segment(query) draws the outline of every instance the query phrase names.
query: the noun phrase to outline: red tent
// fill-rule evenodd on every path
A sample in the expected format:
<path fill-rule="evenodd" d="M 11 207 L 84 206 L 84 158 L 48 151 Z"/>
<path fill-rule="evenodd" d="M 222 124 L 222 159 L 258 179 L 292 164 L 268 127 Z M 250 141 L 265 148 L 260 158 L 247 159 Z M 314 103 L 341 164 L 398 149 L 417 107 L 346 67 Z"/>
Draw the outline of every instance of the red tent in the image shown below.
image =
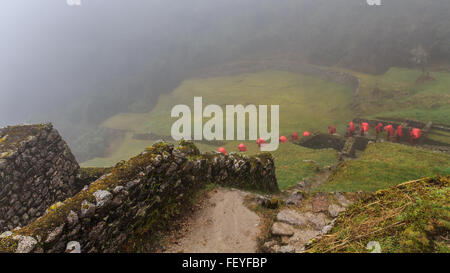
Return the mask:
<path fill-rule="evenodd" d="M 304 137 L 310 136 L 310 133 L 307 131 L 306 130 L 303 134 Z"/>
<path fill-rule="evenodd" d="M 386 138 L 388 141 L 390 137 L 394 135 L 394 129 L 392 125 L 388 125 L 384 127 L 384 129 L 386 132 Z"/>
<path fill-rule="evenodd" d="M 262 146 L 260 145 L 266 144 L 265 140 L 261 138 L 258 138 L 256 142 L 259 148 L 260 147 Z"/>
<path fill-rule="evenodd" d="M 334 125 L 331 125 L 329 129 L 329 134 L 332 135 L 336 133 L 336 130 Z"/>
<path fill-rule="evenodd" d="M 403 132 L 402 127 L 400 124 L 397 128 L 396 135 L 400 137 L 403 136 Z"/>
<path fill-rule="evenodd" d="M 351 122 L 353 121 L 349 122 L 349 125 L 347 131 L 347 136 L 349 136 L 349 137 L 353 135 L 355 131 L 355 126 L 353 122 Z"/>
<path fill-rule="evenodd" d="M 393 126 L 391 126 L 390 129 L 390 134 L 392 137 L 395 133 L 395 130 Z"/>
<path fill-rule="evenodd" d="M 299 138 L 298 134 L 296 133 L 298 132 L 293 132 L 291 135 L 292 142 L 293 141 L 300 139 Z"/>
<path fill-rule="evenodd" d="M 411 130 L 410 136 L 411 136 L 415 139 L 416 139 L 420 138 L 422 133 L 420 129 L 416 128 L 415 128 Z"/>
<path fill-rule="evenodd" d="M 364 122 L 362 123 L 362 127 L 364 131 L 364 132 L 368 132 L 370 127 L 368 123 Z"/>
<path fill-rule="evenodd" d="M 353 121 L 349 122 L 349 130 L 352 132 L 356 131 L 355 130 L 355 126 L 353 122 L 351 122 Z"/>
<path fill-rule="evenodd" d="M 218 152 L 223 153 L 221 154 L 227 155 L 226 149 L 223 147 L 219 147 L 218 150 Z"/>
<path fill-rule="evenodd" d="M 363 134 L 369 131 L 369 124 L 365 122 L 363 122 L 362 124 L 361 122 L 360 135 L 363 136 L 365 135 Z"/>
<path fill-rule="evenodd" d="M 246 146 L 244 145 L 246 144 L 240 143 L 238 146 L 239 153 L 240 152 L 246 152 L 247 150 Z"/>
<path fill-rule="evenodd" d="M 378 136 L 378 134 L 382 131 L 382 127 L 383 127 L 382 123 L 378 123 L 375 129 L 376 129 L 376 136 Z"/>
<path fill-rule="evenodd" d="M 422 133 L 420 129 L 416 128 L 412 129 L 412 130 L 410 134 L 410 143 L 412 144 L 414 140 L 416 140 L 420 138 Z"/>
<path fill-rule="evenodd" d="M 287 138 L 284 136 L 282 136 L 279 138 L 280 142 L 284 143 L 287 142 Z"/>
<path fill-rule="evenodd" d="M 400 124 L 395 131 L 395 139 L 394 139 L 396 142 L 400 140 L 398 139 L 403 136 L 402 126 Z"/>

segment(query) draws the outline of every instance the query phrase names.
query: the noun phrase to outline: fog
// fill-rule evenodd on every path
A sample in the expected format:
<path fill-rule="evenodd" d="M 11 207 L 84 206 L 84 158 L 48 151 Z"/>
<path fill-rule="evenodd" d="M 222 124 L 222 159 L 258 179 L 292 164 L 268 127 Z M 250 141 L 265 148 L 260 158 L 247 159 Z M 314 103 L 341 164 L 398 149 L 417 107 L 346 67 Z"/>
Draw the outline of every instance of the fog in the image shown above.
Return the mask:
<path fill-rule="evenodd" d="M 27 0 L 10 0 L 2 2 L 0 13 L 0 32 L 2 36 L 0 45 L 1 103 L 0 114 L 2 122 L 18 122 L 31 118 L 34 114 L 49 111 L 62 105 L 67 105 L 76 97 L 103 91 L 114 87 L 111 81 L 122 77 L 126 77 L 147 65 L 153 55 L 157 55 L 160 47 L 166 47 L 153 35 L 166 35 L 169 29 L 163 26 L 167 23 L 168 14 L 164 14 L 165 8 L 161 8 L 162 1 L 119 1 L 103 0 L 83 1 L 81 7 L 70 7 L 64 1 L 44 0 L 35 1 Z M 178 16 L 168 16 L 174 19 Z"/>
<path fill-rule="evenodd" d="M 70 142 L 78 141 L 79 136 L 94 130 L 101 121 L 118 112 L 131 111 L 149 111 L 161 93 L 170 92 L 183 80 L 213 65 L 258 56 L 269 56 L 284 53 L 293 53 L 312 63 L 343 66 L 372 73 L 381 73 L 391 66 L 411 66 L 409 52 L 413 46 L 422 45 L 429 51 L 431 61 L 450 61 L 450 0 L 382 0 L 382 7 L 371 7 L 363 0 L 169 0 L 81 0 L 81 6 L 69 6 L 64 0 L 1 0 L 0 11 L 0 126 L 23 122 L 37 122 L 52 121 Z"/>
<path fill-rule="evenodd" d="M 168 83 L 177 72 L 168 70 L 169 62 L 177 62 L 177 70 L 188 62 L 181 49 L 194 31 L 199 37 L 204 30 L 204 39 L 208 37 L 210 19 L 214 20 L 214 13 L 227 12 L 222 9 L 224 5 L 231 8 L 240 1 L 194 1 L 132 0 L 83 0 L 81 6 L 69 6 L 65 1 L 45 0 L 4 0 L 0 12 L 0 30 L 1 34 L 0 53 L 0 92 L 1 96 L 0 125 L 36 119 L 36 115 L 40 116 L 49 112 L 57 112 L 70 105 L 73 100 L 83 96 L 107 92 L 126 94 L 134 89 L 145 88 L 149 85 L 147 77 L 160 79 L 145 92 L 159 93 L 175 86 Z M 192 40 L 190 56 L 194 59 L 201 52 L 196 52 L 195 44 L 200 40 Z M 236 14 L 244 16 L 247 11 L 236 10 Z M 240 8 L 245 8 L 246 4 L 239 4 Z M 165 81 L 160 77 L 167 77 Z"/>

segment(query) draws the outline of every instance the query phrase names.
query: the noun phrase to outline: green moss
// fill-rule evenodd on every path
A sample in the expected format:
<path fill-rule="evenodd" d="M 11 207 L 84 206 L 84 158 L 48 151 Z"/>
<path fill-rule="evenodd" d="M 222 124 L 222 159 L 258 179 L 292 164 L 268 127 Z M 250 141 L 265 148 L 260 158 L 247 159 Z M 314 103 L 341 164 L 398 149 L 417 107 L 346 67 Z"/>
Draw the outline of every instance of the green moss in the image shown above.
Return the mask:
<path fill-rule="evenodd" d="M 48 212 L 50 212 L 56 210 L 57 208 L 62 206 L 63 204 L 62 202 L 58 202 L 52 205 L 48 208 Z"/>
<path fill-rule="evenodd" d="M 450 176 L 429 178 L 404 183 L 386 190 L 380 190 L 368 198 L 359 201 L 347 209 L 345 213 L 340 214 L 331 233 L 312 244 L 308 251 L 313 252 L 368 252 L 366 245 L 371 241 L 379 242 L 383 252 L 449 252 L 447 237 L 450 229 Z"/>
<path fill-rule="evenodd" d="M 61 225 L 65 221 L 68 214 L 72 210 L 80 214 L 81 208 L 81 203 L 85 200 L 91 202 L 95 202 L 95 198 L 92 194 L 99 190 L 107 190 L 112 191 L 117 186 L 122 185 L 131 180 L 142 171 L 144 167 L 151 163 L 152 159 L 151 155 L 147 153 L 142 153 L 126 162 L 122 162 L 111 170 L 111 175 L 105 177 L 92 183 L 86 191 L 82 191 L 72 197 L 67 199 L 53 209 L 50 209 L 47 214 L 39 218 L 17 232 L 19 234 L 31 236 L 39 236 L 42 238 L 46 238 L 49 231 Z"/>
<path fill-rule="evenodd" d="M 4 150 L 9 149 L 16 149 L 18 145 L 29 137 L 38 135 L 42 130 L 47 128 L 51 128 L 51 124 L 36 124 L 32 125 L 26 125 L 8 126 L 2 129 L 2 133 L 5 135 L 0 140 L 0 149 Z"/>
<path fill-rule="evenodd" d="M 141 172 L 145 171 L 145 168 L 153 163 L 156 157 L 161 155 L 170 156 L 173 145 L 165 143 L 157 143 L 145 151 L 127 161 L 121 161 L 114 167 L 110 169 L 109 175 L 97 180 L 90 184 L 89 188 L 62 202 L 57 203 L 53 205 L 48 209 L 48 213 L 28 225 L 17 231 L 15 233 L 34 237 L 47 238 L 49 232 L 62 224 L 66 221 L 67 216 L 71 210 L 80 215 L 83 199 L 95 204 L 93 193 L 99 190 L 106 190 L 111 191 L 117 186 L 122 186 L 140 176 Z M 200 181 L 198 180 L 203 174 L 206 179 L 206 174 L 207 168 L 202 168 L 199 176 L 195 177 L 196 181 L 185 186 L 177 197 L 173 191 L 169 194 L 164 193 L 159 196 L 155 195 L 149 196 L 146 202 L 149 206 L 147 210 L 134 222 L 129 224 L 129 228 L 126 232 L 128 240 L 123 246 L 123 250 L 135 252 L 137 248 L 145 248 L 139 243 L 144 238 L 148 238 L 147 243 L 152 241 L 158 237 L 158 232 L 161 232 L 168 228 L 171 220 L 179 215 L 183 210 L 188 209 L 194 200 L 193 196 L 205 185 L 206 181 Z M 178 148 L 183 150 L 188 148 L 190 153 L 195 159 L 187 159 L 190 160 L 205 159 L 206 163 L 211 163 L 216 155 L 200 155 L 198 149 L 192 144 L 188 142 L 181 142 Z M 161 185 L 157 183 L 150 183 L 143 185 L 146 190 L 150 188 L 156 192 Z M 273 160 L 270 154 L 264 153 L 258 156 L 261 161 Z M 161 178 L 161 182 L 176 183 L 173 181 L 165 181 L 164 174 L 155 174 L 156 178 Z M 254 187 L 259 185 L 248 183 L 248 187 Z M 0 251 L 10 251 L 5 247 L 1 247 Z M 250 158 L 251 162 L 257 162 L 256 158 Z M 241 181 L 243 186 L 252 179 L 247 181 Z M 97 172 L 97 170 L 88 169 L 87 171 Z"/>
<path fill-rule="evenodd" d="M 96 167 L 83 167 L 79 169 L 78 174 L 79 179 L 84 180 L 91 180 L 93 181 L 110 172 L 112 168 Z"/>
<path fill-rule="evenodd" d="M 0 238 L 0 253 L 14 253 L 16 250 L 18 245 L 18 241 L 11 238 L 13 236 L 8 236 L 10 237 Z"/>
<path fill-rule="evenodd" d="M 200 151 L 199 150 L 195 145 L 194 143 L 188 141 L 182 140 L 181 140 L 178 147 L 179 150 L 185 153 L 193 156 L 196 155 L 200 155 Z"/>

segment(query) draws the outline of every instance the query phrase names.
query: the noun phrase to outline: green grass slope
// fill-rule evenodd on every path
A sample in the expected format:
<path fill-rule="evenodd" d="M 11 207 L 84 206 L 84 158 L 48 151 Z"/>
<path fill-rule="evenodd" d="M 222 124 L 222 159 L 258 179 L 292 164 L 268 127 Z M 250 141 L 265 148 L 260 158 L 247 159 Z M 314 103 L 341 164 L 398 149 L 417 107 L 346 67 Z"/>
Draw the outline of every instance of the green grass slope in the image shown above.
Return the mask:
<path fill-rule="evenodd" d="M 398 68 L 393 68 L 382 75 L 371 75 L 345 70 L 361 79 L 360 94 L 357 99 L 360 106 L 357 113 L 353 112 L 350 106 L 353 92 L 349 87 L 312 77 L 281 71 L 271 71 L 223 77 L 188 79 L 170 94 L 161 95 L 155 108 L 150 113 L 122 113 L 114 116 L 103 122 L 101 126 L 128 131 L 126 137 L 108 156 L 87 161 L 81 166 L 111 166 L 121 160 L 126 160 L 152 144 L 154 140 L 133 140 L 133 134 L 150 132 L 164 136 L 169 136 L 171 126 L 176 119 L 170 117 L 171 108 L 179 103 L 193 106 L 193 96 L 203 96 L 203 106 L 210 104 L 217 104 L 223 107 L 228 104 L 280 105 L 280 134 L 288 136 L 294 131 L 301 132 L 305 130 L 326 132 L 328 124 L 336 125 L 338 132 L 343 132 L 348 121 L 358 114 L 367 117 L 399 117 L 450 124 L 450 102 L 449 98 L 450 72 L 432 72 L 431 75 L 437 80 L 418 84 L 414 83 L 421 73 L 417 70 Z M 428 175 L 449 172 L 448 155 L 439 155 L 423 150 L 386 143 L 373 146 L 357 161 L 347 163 L 322 189 L 327 190 L 374 190 L 387 187 L 411 179 L 415 179 Z M 336 163 L 338 158 L 334 150 L 312 150 L 286 142 L 274 154 L 280 188 L 286 188 L 302 179 L 313 175 L 318 168 Z M 446 132 L 436 131 L 430 133 L 430 138 L 446 143 L 450 143 L 450 137 Z M 204 152 L 216 150 L 219 146 L 196 142 L 199 149 Z M 228 152 L 237 151 L 238 141 L 229 141 L 224 145 Z M 257 145 L 252 141 L 245 142 L 249 149 L 248 154 L 258 153 Z"/>
<path fill-rule="evenodd" d="M 360 78 L 361 82 L 360 92 L 357 100 L 360 106 L 361 114 L 370 117 L 388 117 L 405 118 L 423 121 L 431 121 L 450 125 L 450 73 L 433 71 L 429 74 L 436 80 L 416 83 L 422 72 L 415 69 L 399 68 L 395 67 L 388 70 L 385 74 L 379 75 L 371 75 L 350 71 L 346 71 Z"/>
<path fill-rule="evenodd" d="M 426 253 L 433 252 L 450 253 L 450 244 L 448 240 L 450 228 L 450 176 L 430 178 L 407 182 L 388 189 L 379 191 L 370 197 L 359 201 L 348 208 L 345 212 L 340 214 L 331 232 L 311 244 L 307 252 L 370 252 L 374 249 L 368 249 L 369 242 L 376 242 L 380 245 L 379 251 L 383 253 Z"/>
<path fill-rule="evenodd" d="M 346 121 L 354 117 L 348 105 L 352 97 L 351 88 L 339 84 L 328 82 L 319 78 L 279 71 L 266 71 L 264 72 L 234 76 L 186 80 L 176 89 L 171 94 L 161 95 L 155 108 L 149 113 L 140 114 L 124 113 L 112 117 L 104 122 L 102 126 L 118 129 L 124 129 L 136 132 L 151 132 L 162 135 L 170 135 L 171 124 L 178 119 L 169 117 L 172 107 L 178 104 L 185 104 L 192 107 L 194 95 L 203 97 L 203 105 L 212 104 L 223 106 L 228 104 L 235 105 L 239 104 L 246 105 L 250 104 L 261 105 L 280 105 L 280 133 L 287 134 L 293 131 L 310 130 L 326 130 L 327 126 L 331 124 L 344 128 Z"/>
<path fill-rule="evenodd" d="M 322 191 L 344 191 L 348 192 L 363 191 L 375 191 L 379 189 L 387 188 L 405 181 L 422 178 L 422 177 L 438 175 L 450 175 L 450 155 L 445 153 L 439 153 L 419 148 L 387 142 L 369 144 L 359 159 L 351 161 L 347 161 L 339 166 L 336 170 L 328 179 L 326 183 L 320 186 L 317 190 Z"/>
<path fill-rule="evenodd" d="M 128 134 L 114 152 L 103 158 L 95 158 L 81 164 L 85 166 L 110 166 L 121 160 L 125 160 L 138 153 L 155 140 L 136 140 L 132 138 L 133 133 L 145 133 L 150 131 L 155 134 L 166 136 L 170 135 L 170 127 L 176 119 L 170 117 L 171 108 L 178 104 L 185 104 L 193 107 L 193 96 L 203 96 L 203 106 L 210 104 L 217 104 L 224 108 L 226 104 L 280 105 L 280 134 L 288 136 L 295 130 L 301 134 L 304 130 L 315 131 L 326 131 L 328 125 L 333 124 L 340 130 L 344 131 L 347 121 L 353 118 L 353 113 L 348 106 L 352 98 L 352 89 L 346 86 L 325 81 L 319 78 L 312 77 L 280 71 L 264 71 L 264 72 L 234 76 L 186 80 L 175 90 L 170 94 L 161 96 L 155 108 L 150 113 L 122 113 L 114 116 L 103 122 L 102 126 L 116 129 L 127 130 Z M 288 143 L 281 146 L 274 154 L 277 164 L 278 177 L 281 188 L 294 184 L 301 179 L 313 175 L 316 168 L 337 163 L 337 158 L 335 150 L 314 151 Z M 217 146 L 200 143 L 195 143 L 201 151 L 209 151 L 216 150 Z M 248 154 L 258 153 L 258 149 L 254 141 L 245 142 L 249 149 Z M 239 142 L 231 141 L 224 145 L 229 152 L 236 151 Z"/>

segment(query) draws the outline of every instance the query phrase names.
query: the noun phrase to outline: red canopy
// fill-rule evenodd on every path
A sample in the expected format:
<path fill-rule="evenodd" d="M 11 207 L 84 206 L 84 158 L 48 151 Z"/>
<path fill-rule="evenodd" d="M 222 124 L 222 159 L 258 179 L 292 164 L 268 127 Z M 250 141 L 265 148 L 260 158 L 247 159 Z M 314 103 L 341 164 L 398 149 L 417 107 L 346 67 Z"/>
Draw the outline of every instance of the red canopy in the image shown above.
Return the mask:
<path fill-rule="evenodd" d="M 298 140 L 299 136 L 298 136 L 297 132 L 293 132 L 291 135 L 291 138 L 293 141 Z"/>
<path fill-rule="evenodd" d="M 402 127 L 400 124 L 397 128 L 396 134 L 398 135 L 396 136 L 401 136 L 399 137 L 403 136 L 403 132 Z"/>
<path fill-rule="evenodd" d="M 238 150 L 241 152 L 246 152 L 247 150 L 246 146 L 244 145 L 246 144 L 240 143 L 238 146 Z"/>
<path fill-rule="evenodd" d="M 384 127 L 384 129 L 388 134 L 392 136 L 394 133 L 394 127 L 392 125 L 388 125 Z"/>
<path fill-rule="evenodd" d="M 365 122 L 362 123 L 362 127 L 364 131 L 364 132 L 368 132 L 369 130 L 369 124 Z"/>
<path fill-rule="evenodd" d="M 223 153 L 221 154 L 227 155 L 226 149 L 223 147 L 219 147 L 218 150 L 218 152 Z"/>
<path fill-rule="evenodd" d="M 349 127 L 350 131 L 355 131 L 355 127 L 353 122 L 351 122 L 353 121 L 349 122 Z"/>
<path fill-rule="evenodd" d="M 280 142 L 284 143 L 287 142 L 287 138 L 284 136 L 282 136 L 279 138 Z"/>
<path fill-rule="evenodd" d="M 266 144 L 265 140 L 261 138 L 258 138 L 256 142 L 259 147 L 261 147 L 262 144 Z"/>
<path fill-rule="evenodd" d="M 310 136 L 310 133 L 307 131 L 306 130 L 303 134 L 303 136 L 308 137 L 306 136 Z"/>
<path fill-rule="evenodd" d="M 410 134 L 410 136 L 411 136 L 415 139 L 417 139 L 421 137 L 421 130 L 417 128 L 413 128 Z"/>
<path fill-rule="evenodd" d="M 331 125 L 329 129 L 329 134 L 335 134 L 336 132 L 335 126 L 333 125 Z"/>

